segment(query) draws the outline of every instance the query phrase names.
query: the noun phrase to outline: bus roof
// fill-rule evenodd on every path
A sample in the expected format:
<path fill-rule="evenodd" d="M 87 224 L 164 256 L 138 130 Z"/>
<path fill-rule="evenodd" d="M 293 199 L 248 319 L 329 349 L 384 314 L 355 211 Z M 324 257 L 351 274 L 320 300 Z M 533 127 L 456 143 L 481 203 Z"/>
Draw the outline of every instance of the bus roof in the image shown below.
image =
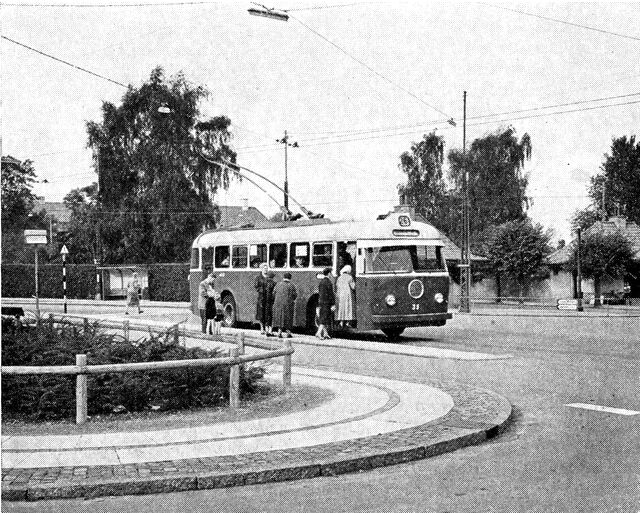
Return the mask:
<path fill-rule="evenodd" d="M 209 247 L 217 245 L 252 244 L 279 242 L 318 241 L 391 240 L 406 241 L 427 240 L 432 244 L 443 245 L 439 231 L 430 224 L 413 220 L 405 213 L 391 213 L 386 218 L 373 221 L 340 221 L 334 222 L 324 219 L 266 223 L 257 227 L 251 225 L 211 230 L 204 232 L 195 239 L 192 247 Z"/>

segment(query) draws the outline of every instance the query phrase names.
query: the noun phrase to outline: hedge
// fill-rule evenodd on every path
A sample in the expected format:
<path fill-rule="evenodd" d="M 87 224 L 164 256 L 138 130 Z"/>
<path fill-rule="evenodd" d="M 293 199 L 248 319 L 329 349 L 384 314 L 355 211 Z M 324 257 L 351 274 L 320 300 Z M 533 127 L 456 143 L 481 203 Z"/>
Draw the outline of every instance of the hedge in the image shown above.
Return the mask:
<path fill-rule="evenodd" d="M 148 289 L 149 299 L 157 301 L 189 301 L 190 293 L 188 280 L 189 272 L 189 264 L 150 264 L 148 268 Z M 34 264 L 24 264 L 2 263 L 1 292 L 2 297 L 30 298 L 35 294 L 34 273 Z M 67 269 L 67 298 L 72 299 L 91 299 L 95 298 L 96 282 L 96 266 L 88 264 L 68 264 Z M 39 278 L 39 296 L 43 298 L 63 298 L 62 275 L 62 264 L 44 264 L 39 266 L 38 272 Z"/>
<path fill-rule="evenodd" d="M 33 365 L 75 365 L 75 354 L 87 354 L 88 365 L 178 360 L 222 357 L 220 349 L 185 348 L 177 342 L 170 331 L 133 342 L 101 330 L 93 323 L 87 331 L 77 326 L 55 326 L 45 322 L 40 325 L 24 325 L 12 318 L 2 318 L 2 366 Z M 88 409 L 90 414 L 145 411 L 151 409 L 176 410 L 224 405 L 229 402 L 229 367 L 203 367 L 160 371 L 146 371 L 92 375 L 88 378 Z M 3 374 L 2 379 L 2 414 L 29 420 L 72 418 L 75 410 L 75 376 L 51 375 L 31 376 Z M 241 366 L 240 381 L 240 396 L 245 398 L 265 389 L 264 368 L 254 363 Z"/>
<path fill-rule="evenodd" d="M 189 264 L 153 264 L 148 266 L 148 279 L 149 297 L 159 301 L 177 301 L 182 302 L 189 301 L 190 296 L 190 292 L 188 279 L 189 275 Z"/>
<path fill-rule="evenodd" d="M 1 293 L 3 297 L 32 297 L 35 292 L 35 266 L 31 264 L 3 264 L 2 268 Z M 95 265 L 84 265 L 67 265 L 67 297 L 71 299 L 87 299 L 95 297 L 96 270 Z M 62 273 L 62 265 L 45 264 L 39 266 L 38 272 L 39 280 L 39 296 L 45 298 L 63 298 Z"/>

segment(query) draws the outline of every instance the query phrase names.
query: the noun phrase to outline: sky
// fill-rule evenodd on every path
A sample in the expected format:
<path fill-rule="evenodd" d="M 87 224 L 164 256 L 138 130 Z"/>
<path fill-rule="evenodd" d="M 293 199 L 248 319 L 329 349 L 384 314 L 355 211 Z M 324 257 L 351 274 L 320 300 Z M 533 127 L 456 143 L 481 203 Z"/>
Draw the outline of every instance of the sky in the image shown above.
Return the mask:
<path fill-rule="evenodd" d="M 239 163 L 281 184 L 284 179 L 284 147 L 275 141 L 287 133 L 300 146 L 288 150 L 288 171 L 291 196 L 313 211 L 334 219 L 371 219 L 398 204 L 397 189 L 404 176 L 398 167 L 400 154 L 432 130 L 444 137 L 446 151 L 463 146 L 463 91 L 467 91 L 467 143 L 506 126 L 531 136 L 533 152 L 523 171 L 529 175 L 530 218 L 554 230 L 554 240 L 571 238 L 569 220 L 574 210 L 587 206 L 589 178 L 597 173 L 613 137 L 637 135 L 640 124 L 640 3 L 445 3 L 330 0 L 268 4 L 287 11 L 291 17 L 285 22 L 248 15 L 249 2 L 110 0 L 23 1 L 1 3 L 1 35 L 104 77 L 95 76 L 3 39 L 1 43 L 2 154 L 32 160 L 40 181 L 34 191 L 49 201 L 61 201 L 70 190 L 96 181 L 91 152 L 87 148 L 86 121 L 99 121 L 102 101 L 119 104 L 125 89 L 109 80 L 139 87 L 159 64 L 169 76 L 181 71 L 190 82 L 207 87 L 211 95 L 201 103 L 201 119 L 223 114 L 229 117 Z M 215 201 L 222 205 L 241 205 L 243 197 L 269 216 L 279 208 L 264 192 L 249 183 L 233 181 L 228 191 L 220 191 Z M 280 200 L 283 194 L 265 185 L 271 195 Z M 455 128 L 445 121 L 454 118 Z"/>

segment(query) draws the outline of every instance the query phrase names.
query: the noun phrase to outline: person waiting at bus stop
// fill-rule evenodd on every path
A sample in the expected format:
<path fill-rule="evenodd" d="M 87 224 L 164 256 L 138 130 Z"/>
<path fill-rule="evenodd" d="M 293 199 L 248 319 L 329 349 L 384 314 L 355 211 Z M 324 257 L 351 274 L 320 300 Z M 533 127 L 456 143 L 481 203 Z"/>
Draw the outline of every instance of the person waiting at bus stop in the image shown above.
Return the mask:
<path fill-rule="evenodd" d="M 198 307 L 201 320 L 201 324 L 202 332 L 206 334 L 207 330 L 206 303 L 207 299 L 209 296 L 209 289 L 213 288 L 213 284 L 215 279 L 215 275 L 211 272 L 199 284 L 198 291 Z"/>
<path fill-rule="evenodd" d="M 346 265 L 340 270 L 340 275 L 336 282 L 336 296 L 337 303 L 336 314 L 336 318 L 341 328 L 348 327 L 352 327 L 352 323 L 355 318 L 354 314 L 355 294 L 355 282 L 351 273 L 352 269 L 350 265 Z"/>
<path fill-rule="evenodd" d="M 290 338 L 293 325 L 295 298 L 297 298 L 297 291 L 295 286 L 291 281 L 292 274 L 286 271 L 283 276 L 283 281 L 276 284 L 274 291 L 273 322 L 274 327 L 278 327 L 278 338 L 284 337 Z"/>
<path fill-rule="evenodd" d="M 325 268 L 322 274 L 318 274 L 319 281 L 318 288 L 319 325 L 315 337 L 322 339 L 330 339 L 331 337 L 326 326 L 330 326 L 331 322 L 332 313 L 335 309 L 335 295 L 333 285 L 329 277 L 332 268 Z"/>
<path fill-rule="evenodd" d="M 205 303 L 206 331 L 207 334 L 218 335 L 221 333 L 221 322 L 224 317 L 221 313 L 222 310 L 219 302 L 221 297 L 219 293 L 215 289 L 212 281 L 207 290 L 207 298 Z"/>
<path fill-rule="evenodd" d="M 258 293 L 256 304 L 256 319 L 260 326 L 261 333 L 271 337 L 272 333 L 272 323 L 273 293 L 275 286 L 274 273 L 270 272 L 267 263 L 261 263 L 261 273 L 256 278 L 254 285 Z"/>

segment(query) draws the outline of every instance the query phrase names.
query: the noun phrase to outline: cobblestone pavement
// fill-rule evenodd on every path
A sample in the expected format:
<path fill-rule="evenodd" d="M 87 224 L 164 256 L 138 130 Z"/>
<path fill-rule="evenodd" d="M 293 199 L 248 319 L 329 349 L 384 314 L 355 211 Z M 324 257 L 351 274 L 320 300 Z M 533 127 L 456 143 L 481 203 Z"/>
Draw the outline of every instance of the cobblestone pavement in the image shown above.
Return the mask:
<path fill-rule="evenodd" d="M 310 437 L 309 446 L 303 447 L 220 456 L 145 462 L 115 465 L 93 465 L 35 468 L 2 468 L 2 499 L 7 500 L 24 500 L 140 494 L 216 488 L 309 478 L 354 472 L 426 458 L 484 441 L 499 434 L 511 416 L 511 406 L 506 399 L 490 391 L 459 384 L 433 381 L 425 384 L 450 396 L 453 400 L 453 406 L 445 415 L 424 424 L 380 434 L 315 445 Z"/>

